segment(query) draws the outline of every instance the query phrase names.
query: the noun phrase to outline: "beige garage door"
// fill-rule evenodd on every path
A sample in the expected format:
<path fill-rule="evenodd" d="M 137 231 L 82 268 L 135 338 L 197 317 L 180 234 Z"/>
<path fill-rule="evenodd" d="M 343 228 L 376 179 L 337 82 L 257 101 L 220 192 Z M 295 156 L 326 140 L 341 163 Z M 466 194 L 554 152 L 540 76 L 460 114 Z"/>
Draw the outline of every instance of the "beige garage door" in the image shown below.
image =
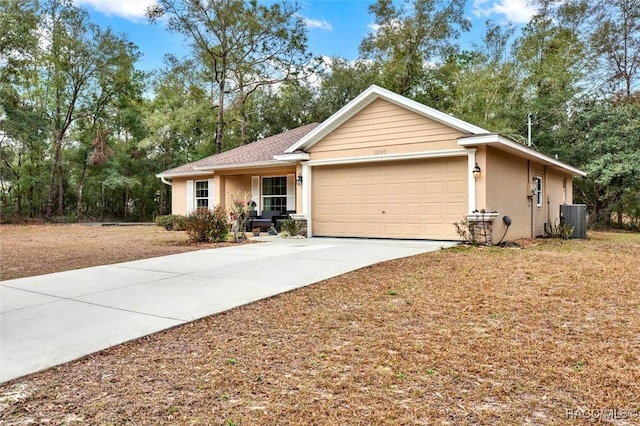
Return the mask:
<path fill-rule="evenodd" d="M 312 232 L 314 236 L 336 236 L 393 238 L 458 239 L 453 223 L 460 221 L 466 213 L 467 191 L 467 157 L 427 160 L 413 162 L 383 163 L 343 166 L 313 167 L 312 202 Z"/>

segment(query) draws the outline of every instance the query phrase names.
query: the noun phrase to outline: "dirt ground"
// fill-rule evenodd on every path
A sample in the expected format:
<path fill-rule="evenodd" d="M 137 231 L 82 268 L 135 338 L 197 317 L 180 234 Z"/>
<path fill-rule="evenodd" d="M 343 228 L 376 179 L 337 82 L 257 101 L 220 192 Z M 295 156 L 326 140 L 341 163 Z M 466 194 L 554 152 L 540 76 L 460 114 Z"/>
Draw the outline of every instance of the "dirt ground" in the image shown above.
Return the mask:
<path fill-rule="evenodd" d="M 0 424 L 149 425 L 370 425 L 407 424 L 479 425 L 521 424 L 526 425 L 586 424 L 599 421 L 616 425 L 640 425 L 640 234 L 592 233 L 588 240 L 534 242 L 525 249 L 479 248 L 461 247 L 383 263 L 112 348 L 49 370 L 0 385 Z"/>

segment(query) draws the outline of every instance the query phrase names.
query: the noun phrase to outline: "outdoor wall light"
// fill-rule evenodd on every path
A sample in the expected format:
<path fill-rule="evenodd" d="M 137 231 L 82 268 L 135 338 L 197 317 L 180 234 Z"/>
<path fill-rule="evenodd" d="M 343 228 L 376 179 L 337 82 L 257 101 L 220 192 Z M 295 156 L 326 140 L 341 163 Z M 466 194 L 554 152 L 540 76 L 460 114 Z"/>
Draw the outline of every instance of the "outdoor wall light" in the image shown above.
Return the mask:
<path fill-rule="evenodd" d="M 303 181 L 302 175 L 300 174 L 298 174 L 296 179 L 296 183 L 299 185 L 301 185 Z"/>
<path fill-rule="evenodd" d="M 472 171 L 473 177 L 477 179 L 478 178 L 479 178 L 481 173 L 481 169 L 476 161 L 475 166 Z"/>

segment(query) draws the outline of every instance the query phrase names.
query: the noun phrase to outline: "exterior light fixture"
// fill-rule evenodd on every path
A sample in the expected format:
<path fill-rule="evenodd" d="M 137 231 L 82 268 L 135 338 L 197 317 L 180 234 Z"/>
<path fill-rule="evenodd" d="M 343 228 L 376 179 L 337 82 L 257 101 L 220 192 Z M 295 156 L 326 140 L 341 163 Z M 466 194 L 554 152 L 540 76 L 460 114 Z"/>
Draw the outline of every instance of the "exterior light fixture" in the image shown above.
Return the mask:
<path fill-rule="evenodd" d="M 481 173 L 481 169 L 476 161 L 475 166 L 472 171 L 473 177 L 477 179 L 478 178 L 479 178 Z"/>
<path fill-rule="evenodd" d="M 301 174 L 298 174 L 296 179 L 296 183 L 299 185 L 302 185 L 303 179 Z"/>

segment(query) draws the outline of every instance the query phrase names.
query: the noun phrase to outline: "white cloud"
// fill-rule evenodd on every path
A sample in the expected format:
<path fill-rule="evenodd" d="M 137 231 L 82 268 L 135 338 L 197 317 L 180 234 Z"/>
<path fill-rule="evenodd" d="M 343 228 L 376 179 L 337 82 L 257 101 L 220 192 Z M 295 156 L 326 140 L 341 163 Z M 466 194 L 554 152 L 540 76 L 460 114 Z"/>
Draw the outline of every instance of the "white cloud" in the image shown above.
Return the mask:
<path fill-rule="evenodd" d="M 367 29 L 371 32 L 373 33 L 377 33 L 381 26 L 381 25 L 373 23 L 371 23 L 367 25 Z"/>
<path fill-rule="evenodd" d="M 381 24 L 371 23 L 367 25 L 367 29 L 372 33 L 376 33 L 380 31 L 382 29 L 388 28 L 395 29 L 399 29 L 402 27 L 402 23 L 401 19 L 395 18 L 383 24 Z"/>
<path fill-rule="evenodd" d="M 333 29 L 331 23 L 325 20 L 317 20 L 305 17 L 303 17 L 304 22 L 307 28 L 312 29 L 319 29 L 323 30 L 332 31 Z"/>
<path fill-rule="evenodd" d="M 109 16 L 111 15 L 121 17 L 133 21 L 139 21 L 145 19 L 145 14 L 148 7 L 155 3 L 155 0 L 74 0 L 74 4 L 77 6 L 85 6 Z"/>
<path fill-rule="evenodd" d="M 503 15 L 507 20 L 516 24 L 523 24 L 528 23 L 531 18 L 536 12 L 536 8 L 530 5 L 528 0 L 474 0 L 473 7 L 473 12 L 476 17 L 489 17 L 492 15 Z"/>

